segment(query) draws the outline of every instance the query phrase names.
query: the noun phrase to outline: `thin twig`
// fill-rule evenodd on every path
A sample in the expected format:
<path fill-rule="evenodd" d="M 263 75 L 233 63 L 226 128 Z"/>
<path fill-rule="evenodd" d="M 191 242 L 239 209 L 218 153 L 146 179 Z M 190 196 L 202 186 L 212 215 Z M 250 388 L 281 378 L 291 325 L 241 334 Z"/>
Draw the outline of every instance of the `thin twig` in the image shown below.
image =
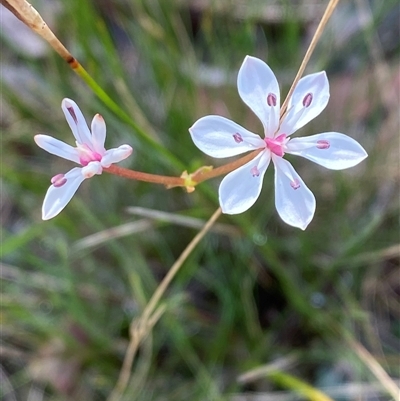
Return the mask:
<path fill-rule="evenodd" d="M 237 378 L 237 382 L 241 384 L 245 384 L 250 383 L 264 377 L 270 373 L 279 370 L 287 370 L 290 368 L 292 368 L 298 363 L 299 359 L 298 355 L 294 353 L 285 356 L 265 365 L 257 367 L 246 372 L 242 374 Z"/>
<path fill-rule="evenodd" d="M 201 229 L 206 222 L 202 219 L 184 215 L 179 213 L 174 213 L 141 207 L 134 206 L 126 208 L 127 213 L 151 219 L 161 223 L 167 223 L 190 228 Z M 221 235 L 225 235 L 231 237 L 240 237 L 242 234 L 241 230 L 232 224 L 215 223 L 210 231 Z"/>
<path fill-rule="evenodd" d="M 400 401 L 400 389 L 396 383 L 387 373 L 373 356 L 369 352 L 363 345 L 358 342 L 348 335 L 345 338 L 349 346 L 353 349 L 360 359 L 369 369 L 381 384 L 384 389 L 392 396 L 394 401 Z"/>
<path fill-rule="evenodd" d="M 222 212 L 221 208 L 218 208 L 204 226 L 202 230 L 198 233 L 188 245 L 168 272 L 154 294 L 150 300 L 143 313 L 143 316 L 149 317 L 170 283 L 176 274 L 179 270 L 183 263 L 195 248 L 201 240 L 210 229 L 221 214 Z"/>
<path fill-rule="evenodd" d="M 76 60 L 55 35 L 51 30 L 38 12 L 30 3 L 25 0 L 0 0 L 0 3 L 10 10 L 13 14 L 30 28 L 48 42 L 59 55 L 73 68 Z"/>
<path fill-rule="evenodd" d="M 329 20 L 339 1 L 340 0 L 330 0 L 318 26 L 305 55 L 297 73 L 286 97 L 282 105 L 281 110 L 281 120 L 285 113 L 289 101 L 298 82 L 303 74 L 305 69 L 318 42 L 324 30 L 326 25 Z"/>
<path fill-rule="evenodd" d="M 158 303 L 173 279 L 176 275 L 187 258 L 210 229 L 221 214 L 221 208 L 218 208 L 204 226 L 191 241 L 170 269 L 154 293 L 144 310 L 141 316 L 138 320 L 134 320 L 131 324 L 131 337 L 124 359 L 118 380 L 107 401 L 118 401 L 122 396 L 128 384 L 134 359 L 140 344 L 161 316 L 165 309 L 164 305 L 156 309 Z"/>
<path fill-rule="evenodd" d="M 159 307 L 147 321 L 141 318 L 137 321 L 136 319 L 131 323 L 130 334 L 131 338 L 127 349 L 125 355 L 119 378 L 114 389 L 109 398 L 110 401 L 119 400 L 126 388 L 128 384 L 134 359 L 141 342 L 145 339 L 164 312 L 167 306 L 163 305 Z"/>

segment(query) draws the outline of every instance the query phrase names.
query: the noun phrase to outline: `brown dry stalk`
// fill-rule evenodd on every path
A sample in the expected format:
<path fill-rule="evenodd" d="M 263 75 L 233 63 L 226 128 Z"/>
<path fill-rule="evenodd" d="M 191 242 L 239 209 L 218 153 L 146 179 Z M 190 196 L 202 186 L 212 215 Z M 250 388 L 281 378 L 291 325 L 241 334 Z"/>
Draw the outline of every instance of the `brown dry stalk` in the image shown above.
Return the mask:
<path fill-rule="evenodd" d="M 348 334 L 345 338 L 350 348 L 352 348 L 358 356 L 378 380 L 381 384 L 384 389 L 392 396 L 394 401 L 400 401 L 400 389 L 393 379 L 386 372 L 379 363 L 369 352 L 364 346 L 351 337 Z"/>
<path fill-rule="evenodd" d="M 281 110 L 281 121 L 286 111 L 286 109 L 289 101 L 298 82 L 303 74 L 305 69 L 318 42 L 329 20 L 339 1 L 340 0 L 330 0 L 323 15 L 314 35 L 307 50 L 302 62 L 286 97 L 282 105 Z"/>
<path fill-rule="evenodd" d="M 117 383 L 107 401 L 118 401 L 123 394 L 129 382 L 132 365 L 137 351 L 141 343 L 161 316 L 166 307 L 162 306 L 156 309 L 158 303 L 173 279 L 180 269 L 184 262 L 220 216 L 222 211 L 218 208 L 200 231 L 196 235 L 188 245 L 170 269 L 167 274 L 159 285 L 148 303 L 139 319 L 134 319 L 131 323 L 130 329 L 131 333 L 131 337 L 124 359 Z"/>
<path fill-rule="evenodd" d="M 0 0 L 0 3 L 4 5 L 7 8 L 19 19 L 48 42 L 53 48 L 73 69 L 79 64 L 76 60 L 55 35 L 48 26 L 36 9 L 29 3 L 25 0 Z"/>

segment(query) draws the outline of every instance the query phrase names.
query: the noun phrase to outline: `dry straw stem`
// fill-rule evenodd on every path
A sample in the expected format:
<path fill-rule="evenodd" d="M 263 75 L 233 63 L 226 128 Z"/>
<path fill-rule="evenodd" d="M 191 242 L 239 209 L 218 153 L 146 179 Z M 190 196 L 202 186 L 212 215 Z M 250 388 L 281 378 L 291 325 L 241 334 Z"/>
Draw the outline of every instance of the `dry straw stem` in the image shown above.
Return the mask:
<path fill-rule="evenodd" d="M 195 228 L 200 230 L 206 222 L 201 219 L 175 213 L 171 213 L 158 210 L 140 207 L 129 207 L 125 210 L 130 214 L 148 218 L 157 222 L 172 224 L 185 227 Z M 209 230 L 215 233 L 226 236 L 238 238 L 242 236 L 241 230 L 232 224 L 215 223 L 213 227 Z"/>
<path fill-rule="evenodd" d="M 348 344 L 354 351 L 358 356 L 374 375 L 386 390 L 393 398 L 394 401 L 400 401 L 400 389 L 393 379 L 391 378 L 377 361 L 362 344 L 353 339 L 350 335 L 345 335 L 346 340 Z"/>
<path fill-rule="evenodd" d="M 293 354 L 280 358 L 268 364 L 254 368 L 240 375 L 237 379 L 238 383 L 243 384 L 247 384 L 263 378 L 267 375 L 278 370 L 287 370 L 293 367 L 298 364 L 299 360 L 299 356 L 293 353 Z"/>
<path fill-rule="evenodd" d="M 90 248 L 97 247 L 114 239 L 135 235 L 154 229 L 163 224 L 171 224 L 183 227 L 188 227 L 200 230 L 205 224 L 204 220 L 175 213 L 170 213 L 158 210 L 139 207 L 127 207 L 126 212 L 145 218 L 126 223 L 103 230 L 82 238 L 74 243 L 71 249 L 75 252 L 81 251 Z M 235 226 L 230 224 L 217 223 L 209 230 L 220 235 L 224 235 L 229 237 L 239 238 L 243 235 L 240 230 Z"/>
<path fill-rule="evenodd" d="M 141 316 L 138 320 L 133 320 L 131 324 L 131 338 L 124 359 L 123 363 L 117 383 L 107 401 L 118 401 L 122 396 L 128 384 L 135 355 L 141 343 L 161 316 L 165 309 L 163 305 L 156 309 L 157 305 L 171 282 L 180 269 L 184 262 L 202 239 L 211 228 L 221 214 L 222 210 L 218 208 L 200 231 L 195 236 L 172 266 L 154 293 L 144 310 Z"/>
<path fill-rule="evenodd" d="M 77 64 L 77 62 L 74 58 L 54 34 L 38 12 L 31 4 L 24 0 L 0 0 L 0 3 L 4 5 L 7 8 L 19 19 L 48 42 L 58 54 L 74 68 L 73 64 Z"/>
<path fill-rule="evenodd" d="M 304 57 L 302 62 L 296 75 L 289 91 L 282 105 L 281 110 L 281 120 L 282 120 L 288 104 L 290 98 L 298 82 L 303 74 L 305 69 L 318 42 L 324 30 L 326 25 L 329 20 L 339 1 L 340 0 L 330 0 L 323 15 L 314 35 Z"/>

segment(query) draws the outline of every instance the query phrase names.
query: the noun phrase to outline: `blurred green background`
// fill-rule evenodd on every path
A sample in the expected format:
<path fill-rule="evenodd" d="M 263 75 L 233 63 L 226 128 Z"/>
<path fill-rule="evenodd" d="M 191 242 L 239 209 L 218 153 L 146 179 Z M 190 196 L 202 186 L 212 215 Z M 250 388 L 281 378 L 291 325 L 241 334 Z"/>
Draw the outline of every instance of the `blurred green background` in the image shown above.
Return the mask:
<path fill-rule="evenodd" d="M 145 131 L 151 142 L 104 106 L 47 44 L 23 26 L 1 6 L 1 253 L 1 366 L 2 396 L 4 400 L 105 400 L 116 382 L 128 341 L 129 323 L 138 316 L 163 276 L 198 230 L 180 223 L 176 216 L 189 216 L 205 222 L 218 206 L 217 193 L 220 177 L 200 185 L 193 194 L 104 174 L 84 183 L 66 209 L 57 217 L 44 223 L 41 219 L 41 205 L 52 175 L 70 170 L 72 164 L 40 150 L 33 142 L 33 135 L 44 132 L 73 145 L 73 138 L 59 106 L 64 97 L 75 99 L 89 123 L 96 112 L 102 113 L 107 125 L 107 148 L 127 143 L 134 147 L 134 154 L 121 165 L 155 174 L 178 175 L 205 165 L 221 165 L 200 152 L 191 141 L 188 129 L 201 115 L 220 114 L 258 133 L 262 124 L 240 100 L 236 87 L 236 75 L 246 54 L 264 59 L 276 73 L 285 96 L 326 6 L 326 1 L 109 0 L 31 1 L 64 44 L 114 100 Z M 163 299 L 168 308 L 139 351 L 124 400 L 214 400 L 251 401 L 312 399 L 298 394 L 304 383 L 323 390 L 335 400 L 386 400 L 391 399 L 358 355 L 349 338 L 366 348 L 381 366 L 399 383 L 400 322 L 399 215 L 399 176 L 400 7 L 397 0 L 375 1 L 357 0 L 340 3 L 328 25 L 306 71 L 327 70 L 332 94 L 326 110 L 297 134 L 306 135 L 327 131 L 343 132 L 360 142 L 370 155 L 358 167 L 338 172 L 327 170 L 304 159 L 287 157 L 317 197 L 317 215 L 304 233 L 283 223 L 275 211 L 273 193 L 273 169 L 267 172 L 263 191 L 254 208 L 239 216 L 221 216 L 215 230 L 206 237 L 188 259 Z M 275 373 L 242 375 L 263 366 L 275 367 Z M 161 220 L 153 210 L 168 212 Z"/>

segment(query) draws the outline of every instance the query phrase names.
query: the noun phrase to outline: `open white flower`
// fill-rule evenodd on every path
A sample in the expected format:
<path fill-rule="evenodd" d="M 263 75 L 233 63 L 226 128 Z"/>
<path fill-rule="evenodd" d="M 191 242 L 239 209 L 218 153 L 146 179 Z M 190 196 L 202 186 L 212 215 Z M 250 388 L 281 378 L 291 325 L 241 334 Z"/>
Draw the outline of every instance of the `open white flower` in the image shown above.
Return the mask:
<path fill-rule="evenodd" d="M 106 127 L 105 122 L 101 115 L 97 114 L 93 118 L 90 131 L 82 113 L 76 103 L 70 99 L 65 98 L 62 102 L 61 106 L 68 123 L 76 140 L 76 148 L 50 136 L 44 135 L 35 135 L 34 139 L 37 145 L 48 152 L 55 155 L 74 162 L 84 167 L 75 167 L 65 174 L 58 174 L 51 179 L 52 184 L 47 191 L 42 208 L 42 217 L 44 221 L 53 218 L 61 212 L 71 199 L 82 182 L 96 174 L 101 174 L 103 169 L 128 157 L 132 152 L 132 147 L 128 145 L 123 145 L 117 148 L 106 150 L 104 146 L 106 135 Z"/>
<path fill-rule="evenodd" d="M 219 200 L 223 213 L 236 214 L 244 212 L 254 204 L 260 194 L 264 175 L 271 160 L 275 168 L 275 204 L 280 217 L 288 224 L 304 230 L 313 218 L 316 205 L 315 197 L 289 162 L 282 157 L 287 153 L 302 156 L 329 169 L 338 170 L 355 166 L 367 157 L 367 153 L 358 142 L 343 134 L 335 132 L 327 132 L 302 138 L 289 139 L 289 136 L 320 114 L 325 108 L 329 99 L 329 84 L 324 71 L 303 77 L 298 83 L 288 104 L 288 111 L 280 125 L 280 94 L 277 79 L 269 66 L 259 59 L 247 55 L 240 69 L 237 81 L 239 94 L 242 99 L 260 119 L 264 127 L 264 139 L 232 121 L 223 117 L 210 115 L 199 119 L 189 130 L 195 145 L 207 155 L 217 158 L 229 157 L 258 149 L 264 149 L 256 157 L 246 164 L 228 174 L 222 181 L 219 188 Z"/>

